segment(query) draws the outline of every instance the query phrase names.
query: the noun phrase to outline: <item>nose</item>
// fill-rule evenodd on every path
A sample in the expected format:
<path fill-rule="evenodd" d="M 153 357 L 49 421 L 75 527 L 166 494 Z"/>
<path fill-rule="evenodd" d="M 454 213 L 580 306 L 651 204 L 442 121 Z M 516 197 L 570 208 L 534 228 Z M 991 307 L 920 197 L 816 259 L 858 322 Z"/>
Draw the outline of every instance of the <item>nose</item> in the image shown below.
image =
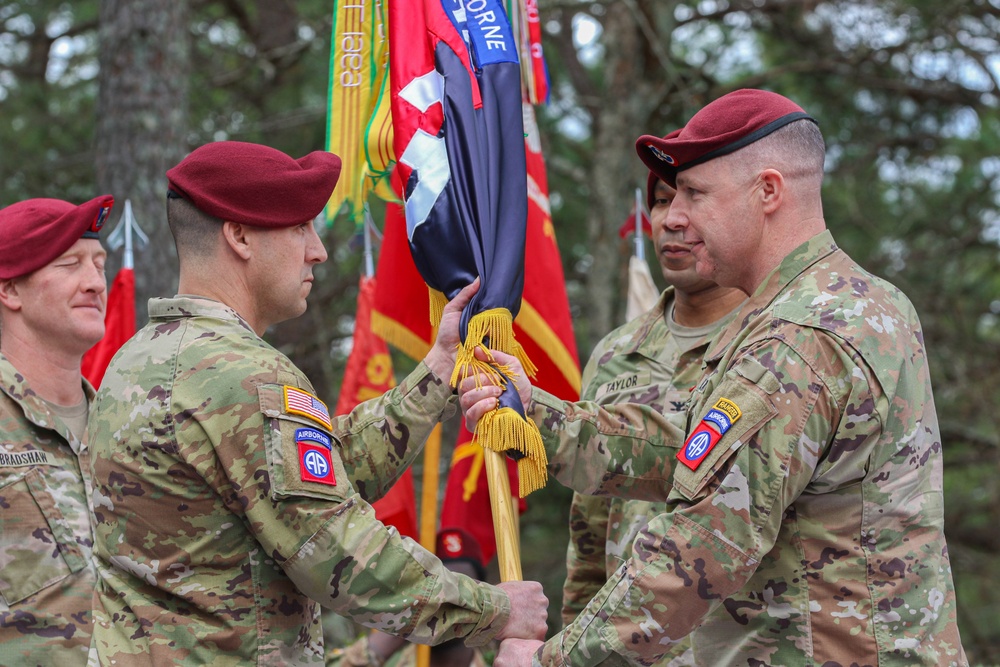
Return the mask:
<path fill-rule="evenodd" d="M 682 194 L 678 192 L 665 215 L 662 219 L 662 224 L 665 229 L 673 231 L 682 231 L 688 226 L 688 206 Z"/>
<path fill-rule="evenodd" d="M 87 292 L 92 292 L 98 294 L 104 293 L 107 289 L 105 270 L 95 262 L 91 261 L 85 271 L 85 275 L 82 281 L 82 289 Z"/>
<path fill-rule="evenodd" d="M 317 264 L 325 262 L 328 258 L 328 254 L 323 243 L 316 230 L 315 226 L 310 226 L 310 235 L 307 242 L 307 253 L 306 258 L 309 263 Z"/>

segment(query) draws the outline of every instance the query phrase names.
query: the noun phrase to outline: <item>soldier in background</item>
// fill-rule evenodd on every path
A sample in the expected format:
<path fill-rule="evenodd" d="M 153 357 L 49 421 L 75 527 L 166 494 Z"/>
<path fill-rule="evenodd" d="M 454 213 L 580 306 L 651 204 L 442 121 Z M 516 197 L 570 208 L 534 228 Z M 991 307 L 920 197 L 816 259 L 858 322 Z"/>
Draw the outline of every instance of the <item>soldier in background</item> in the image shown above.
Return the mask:
<path fill-rule="evenodd" d="M 57 199 L 31 199 L 0 209 L 0 465 L 0 665 L 84 665 L 91 636 L 91 598 L 95 581 L 88 496 L 89 466 L 85 434 L 89 403 L 95 392 L 81 374 L 81 357 L 103 337 L 106 300 L 105 253 L 97 236 L 113 205 L 113 197 L 103 195 L 79 206 Z"/>
<path fill-rule="evenodd" d="M 681 413 L 702 374 L 703 357 L 708 345 L 746 297 L 739 289 L 720 286 L 699 276 L 695 270 L 695 258 L 679 231 L 664 224 L 676 191 L 651 172 L 646 183 L 654 245 L 664 278 L 669 285 L 653 308 L 605 336 L 595 348 L 583 373 L 581 400 L 609 406 L 618 403 L 642 403 L 667 416 Z M 570 508 L 567 577 L 563 587 L 562 617 L 564 624 L 571 624 L 630 554 L 634 538 L 650 519 L 666 511 L 666 504 L 575 493 Z M 690 665 L 690 641 L 682 641 L 671 647 L 657 665 Z"/>
<path fill-rule="evenodd" d="M 671 420 L 645 405 L 625 404 L 605 407 L 560 401 L 520 380 L 521 397 L 542 433 L 553 473 L 579 491 L 666 500 L 669 511 L 651 519 L 635 539 L 630 556 L 574 622 L 547 642 L 512 640 L 502 643 L 495 665 L 593 665 L 612 655 L 649 664 L 690 634 L 696 665 L 965 665 L 948 550 L 943 530 L 942 449 L 920 324 L 910 301 L 892 285 L 862 269 L 837 246 L 826 227 L 821 199 L 825 146 L 816 122 L 791 100 L 765 90 L 739 90 L 721 97 L 698 112 L 674 139 L 641 136 L 636 148 L 649 169 L 678 190 L 665 223 L 691 246 L 698 274 L 751 296 L 705 353 L 706 373 L 694 390 L 685 417 Z M 496 405 L 497 388 L 476 388 L 472 377 L 463 387 L 462 405 L 471 424 Z M 497 352 L 498 362 L 518 365 L 514 358 Z"/>
<path fill-rule="evenodd" d="M 150 300 L 150 321 L 117 355 L 107 372 L 92 415 L 95 532 L 98 584 L 94 599 L 93 662 L 103 664 L 321 665 L 325 659 L 319 603 L 364 625 L 422 643 L 438 643 L 460 636 L 477 645 L 496 638 L 544 636 L 546 600 L 537 582 L 515 582 L 493 586 L 448 571 L 435 556 L 378 521 L 369 503 L 387 491 L 414 457 L 448 407 L 460 312 L 477 287 L 466 288 L 446 309 L 435 346 L 416 370 L 392 390 L 333 420 L 304 374 L 260 337 L 269 326 L 304 313 L 314 266 L 328 257 L 312 223 L 327 202 L 340 172 L 340 159 L 320 151 L 295 160 L 272 148 L 239 142 L 216 142 L 199 148 L 168 172 L 167 214 L 180 259 L 179 296 Z"/>

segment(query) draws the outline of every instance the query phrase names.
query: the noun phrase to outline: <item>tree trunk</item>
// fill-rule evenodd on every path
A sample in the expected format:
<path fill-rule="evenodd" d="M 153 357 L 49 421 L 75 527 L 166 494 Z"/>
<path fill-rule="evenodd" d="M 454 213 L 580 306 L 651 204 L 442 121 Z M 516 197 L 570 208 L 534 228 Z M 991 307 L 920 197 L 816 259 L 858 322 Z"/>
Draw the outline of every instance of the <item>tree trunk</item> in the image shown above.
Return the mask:
<path fill-rule="evenodd" d="M 588 339 L 582 349 L 589 350 L 608 332 L 624 322 L 625 289 L 622 255 L 614 249 L 619 247 L 618 228 L 633 206 L 635 186 L 645 187 L 645 169 L 635 155 L 634 140 L 644 132 L 661 133 L 660 128 L 649 128 L 651 110 L 657 105 L 650 93 L 651 82 L 663 86 L 661 79 L 650 81 L 650 76 L 661 77 L 660 73 L 645 69 L 644 37 L 635 16 L 625 3 L 611 3 L 607 8 L 601 41 L 605 48 L 606 64 L 601 103 L 593 117 L 594 154 L 588 170 L 594 205 L 588 218 L 588 245 L 592 250 L 593 264 L 588 274 L 586 306 Z"/>
<path fill-rule="evenodd" d="M 188 83 L 190 79 L 188 24 L 188 2 L 181 0 L 101 0 L 99 14 L 100 63 L 96 161 L 98 190 L 114 194 L 117 204 L 113 221 L 117 221 L 126 199 L 130 199 L 137 220 L 150 239 L 149 246 L 135 253 L 136 297 L 140 323 L 146 319 L 146 303 L 149 297 L 174 295 L 177 283 L 176 254 L 165 216 L 166 170 L 175 165 L 187 152 Z M 120 265 L 120 253 L 112 253 L 109 275 Z"/>

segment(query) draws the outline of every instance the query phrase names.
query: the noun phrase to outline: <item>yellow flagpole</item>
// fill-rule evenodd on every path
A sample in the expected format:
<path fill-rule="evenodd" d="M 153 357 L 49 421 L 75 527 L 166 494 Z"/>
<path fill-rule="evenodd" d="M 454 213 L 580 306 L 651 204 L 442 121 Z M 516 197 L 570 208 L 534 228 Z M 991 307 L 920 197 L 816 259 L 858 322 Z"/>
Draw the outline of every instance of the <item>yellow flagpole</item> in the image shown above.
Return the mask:
<path fill-rule="evenodd" d="M 522 574 L 519 551 L 519 542 L 516 509 L 513 505 L 509 479 L 504 454 L 485 448 L 484 453 L 494 530 L 496 538 L 498 563 L 502 582 L 522 580 Z"/>
<path fill-rule="evenodd" d="M 419 534 L 421 546 L 434 554 L 436 545 L 437 510 L 441 441 L 441 425 L 437 424 L 425 444 Z M 430 645 L 417 645 L 417 667 L 429 667 L 430 661 Z"/>

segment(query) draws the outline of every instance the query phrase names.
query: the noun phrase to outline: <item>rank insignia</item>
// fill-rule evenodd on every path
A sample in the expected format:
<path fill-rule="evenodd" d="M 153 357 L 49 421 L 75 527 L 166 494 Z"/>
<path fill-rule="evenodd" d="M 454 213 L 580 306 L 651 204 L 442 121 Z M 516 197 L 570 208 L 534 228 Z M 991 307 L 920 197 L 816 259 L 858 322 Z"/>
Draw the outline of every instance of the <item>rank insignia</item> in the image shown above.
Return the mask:
<path fill-rule="evenodd" d="M 307 392 L 292 386 L 283 386 L 285 413 L 303 416 L 322 425 L 328 429 L 332 430 L 332 424 L 328 408 L 320 399 Z"/>
<path fill-rule="evenodd" d="M 734 403 L 722 397 L 702 419 L 677 455 L 678 460 L 692 470 L 696 470 L 701 463 L 723 436 L 742 415 L 740 408 Z"/>
<path fill-rule="evenodd" d="M 329 436 L 314 429 L 302 428 L 296 430 L 295 435 L 300 467 L 301 480 L 336 486 L 336 482 L 331 455 L 331 441 Z"/>

